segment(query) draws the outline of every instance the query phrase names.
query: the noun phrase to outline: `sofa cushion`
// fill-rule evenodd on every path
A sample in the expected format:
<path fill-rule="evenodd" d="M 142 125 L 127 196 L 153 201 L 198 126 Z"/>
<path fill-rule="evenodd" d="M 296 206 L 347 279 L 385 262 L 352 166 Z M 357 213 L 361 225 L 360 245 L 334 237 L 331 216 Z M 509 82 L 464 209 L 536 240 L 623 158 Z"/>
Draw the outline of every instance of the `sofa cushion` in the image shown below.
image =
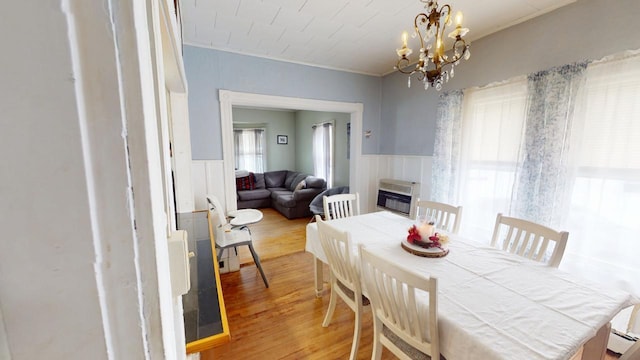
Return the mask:
<path fill-rule="evenodd" d="M 308 176 L 304 174 L 297 174 L 293 179 L 290 184 L 287 188 L 292 191 L 294 191 L 298 184 L 302 181 Z"/>
<path fill-rule="evenodd" d="M 319 178 L 314 176 L 308 176 L 305 180 L 306 184 L 306 188 L 319 188 L 321 189 L 326 187 L 326 182 L 323 178 Z"/>
<path fill-rule="evenodd" d="M 252 190 L 242 190 L 237 192 L 239 200 L 244 201 L 262 199 L 268 198 L 271 194 L 270 190 L 264 189 L 256 189 Z"/>
<path fill-rule="evenodd" d="M 285 207 L 290 207 L 288 208 L 294 207 L 296 206 L 296 202 L 293 197 L 293 194 L 289 193 L 290 194 L 282 194 L 275 199 L 278 203 Z"/>
<path fill-rule="evenodd" d="M 284 183 L 284 187 L 291 190 L 292 184 L 294 180 L 295 177 L 299 175 L 299 172 L 293 171 L 287 171 L 286 177 Z M 293 186 L 295 187 L 295 183 Z"/>
<path fill-rule="evenodd" d="M 267 188 L 273 188 L 284 187 L 285 179 L 287 174 L 287 170 L 281 170 L 279 171 L 275 171 L 265 172 L 264 175 L 265 183 Z"/>
<path fill-rule="evenodd" d="M 264 174 L 262 173 L 256 173 L 254 174 L 255 184 L 255 189 L 265 189 L 266 187 Z"/>
<path fill-rule="evenodd" d="M 284 188 L 272 188 L 268 190 L 271 192 L 271 198 L 275 200 L 276 199 L 280 196 L 283 195 L 287 195 L 293 193 L 289 190 Z"/>

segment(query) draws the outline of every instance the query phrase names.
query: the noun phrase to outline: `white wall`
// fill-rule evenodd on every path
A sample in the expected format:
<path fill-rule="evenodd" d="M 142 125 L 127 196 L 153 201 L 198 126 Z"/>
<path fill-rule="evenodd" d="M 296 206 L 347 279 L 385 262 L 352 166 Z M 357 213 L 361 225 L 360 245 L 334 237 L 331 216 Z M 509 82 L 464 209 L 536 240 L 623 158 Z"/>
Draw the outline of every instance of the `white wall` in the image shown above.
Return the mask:
<path fill-rule="evenodd" d="M 0 18 L 0 30 L 3 35 L 3 55 L 0 59 L 1 150 L 4 155 L 0 183 L 0 224 L 4 232 L 0 244 L 0 304 L 9 352 L 12 359 L 70 359 L 179 358 L 184 349 L 175 343 L 174 320 L 167 264 L 165 211 L 158 137 L 148 15 L 150 1 L 133 4 L 121 1 L 102 2 L 60 1 L 44 5 L 34 2 L 12 2 L 5 5 Z"/>
<path fill-rule="evenodd" d="M 192 174 L 195 204 L 195 210 L 208 210 L 208 205 L 206 199 L 207 194 L 215 195 L 220 201 L 222 206 L 226 208 L 226 201 L 224 191 L 225 187 L 223 174 L 224 164 L 222 160 L 194 160 L 192 163 Z"/>
<path fill-rule="evenodd" d="M 431 167 L 432 157 L 426 156 L 404 156 L 382 155 L 363 155 L 361 168 L 364 173 L 359 178 L 360 182 L 357 186 L 361 201 L 361 211 L 366 212 L 376 211 L 377 192 L 379 179 L 388 178 L 409 181 L 420 182 L 420 193 L 423 198 L 429 199 L 431 179 Z M 207 210 L 206 199 L 206 194 L 210 193 L 215 195 L 224 202 L 224 179 L 217 175 L 224 170 L 223 160 L 194 160 L 192 164 L 193 185 L 195 196 L 196 210 Z"/>

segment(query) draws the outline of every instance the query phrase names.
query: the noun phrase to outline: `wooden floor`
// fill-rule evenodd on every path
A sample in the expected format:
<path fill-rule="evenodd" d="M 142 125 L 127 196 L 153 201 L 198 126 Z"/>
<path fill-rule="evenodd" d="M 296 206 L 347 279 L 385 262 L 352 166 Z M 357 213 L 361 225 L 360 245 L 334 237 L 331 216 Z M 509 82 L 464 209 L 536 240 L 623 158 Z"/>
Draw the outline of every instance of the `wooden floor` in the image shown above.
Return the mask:
<path fill-rule="evenodd" d="M 326 284 L 322 298 L 315 298 L 313 279 L 313 258 L 311 254 L 304 252 L 305 238 L 305 227 L 309 219 L 289 221 L 271 209 L 264 209 L 265 217 L 261 223 L 251 226 L 256 250 L 261 257 L 262 264 L 270 283 L 270 289 L 265 287 L 248 251 L 240 256 L 244 264 L 239 271 L 220 275 L 231 333 L 231 342 L 201 353 L 202 360 L 242 359 L 348 359 L 352 341 L 354 314 L 342 301 L 338 300 L 333 320 L 329 327 L 323 328 L 321 324 L 328 304 L 330 292 Z M 372 331 L 371 311 L 367 308 L 363 317 L 363 328 L 358 359 L 371 359 Z M 382 359 L 396 359 L 390 352 L 384 349 Z M 610 360 L 618 358 L 610 352 L 605 359 Z M 328 275 L 325 265 L 325 280 Z"/>
<path fill-rule="evenodd" d="M 264 216 L 263 221 L 249 226 L 252 234 L 254 248 L 260 257 L 261 261 L 277 257 L 288 254 L 304 251 L 305 243 L 305 229 L 311 217 L 290 220 L 285 217 L 275 210 L 270 208 L 260 209 Z M 253 263 L 253 259 L 246 245 L 238 249 L 240 264 L 244 264 Z"/>

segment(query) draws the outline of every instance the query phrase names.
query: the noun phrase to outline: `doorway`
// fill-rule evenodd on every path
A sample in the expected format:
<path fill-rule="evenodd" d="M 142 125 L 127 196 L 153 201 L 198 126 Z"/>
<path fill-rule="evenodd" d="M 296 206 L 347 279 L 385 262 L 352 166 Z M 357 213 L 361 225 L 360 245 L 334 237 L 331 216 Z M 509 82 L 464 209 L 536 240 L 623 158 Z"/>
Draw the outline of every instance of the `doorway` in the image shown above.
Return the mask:
<path fill-rule="evenodd" d="M 235 183 L 234 179 L 235 165 L 233 130 L 233 119 L 232 110 L 233 106 L 256 107 L 270 109 L 311 110 L 309 111 L 349 113 L 350 118 L 350 131 L 353 136 L 350 142 L 349 183 L 350 189 L 356 193 L 362 187 L 359 173 L 362 153 L 362 135 L 363 107 L 362 103 L 352 103 L 274 96 L 236 92 L 225 90 L 219 90 L 223 150 L 224 186 L 225 199 L 227 211 L 237 209 Z"/>
<path fill-rule="evenodd" d="M 328 187 L 337 186 L 349 186 L 350 113 L 323 112 L 299 110 L 270 109 L 233 106 L 233 124 L 235 169 L 257 173 L 280 170 L 289 170 L 312 175 L 326 179 Z M 328 131 L 318 135 L 318 128 L 323 129 L 328 126 Z M 319 135 L 329 135 L 330 139 L 318 139 Z"/>

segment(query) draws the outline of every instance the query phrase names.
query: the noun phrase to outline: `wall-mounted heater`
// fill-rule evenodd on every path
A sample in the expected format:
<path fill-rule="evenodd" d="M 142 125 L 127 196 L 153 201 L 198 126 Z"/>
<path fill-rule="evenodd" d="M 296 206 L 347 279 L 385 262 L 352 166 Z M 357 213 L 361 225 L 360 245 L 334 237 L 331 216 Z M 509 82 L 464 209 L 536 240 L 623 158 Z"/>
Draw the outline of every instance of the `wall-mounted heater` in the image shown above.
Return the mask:
<path fill-rule="evenodd" d="M 380 179 L 377 200 L 377 205 L 378 209 L 388 210 L 411 218 L 415 217 L 414 211 L 415 207 L 415 203 L 419 197 L 420 185 L 419 183 L 392 179 Z"/>

